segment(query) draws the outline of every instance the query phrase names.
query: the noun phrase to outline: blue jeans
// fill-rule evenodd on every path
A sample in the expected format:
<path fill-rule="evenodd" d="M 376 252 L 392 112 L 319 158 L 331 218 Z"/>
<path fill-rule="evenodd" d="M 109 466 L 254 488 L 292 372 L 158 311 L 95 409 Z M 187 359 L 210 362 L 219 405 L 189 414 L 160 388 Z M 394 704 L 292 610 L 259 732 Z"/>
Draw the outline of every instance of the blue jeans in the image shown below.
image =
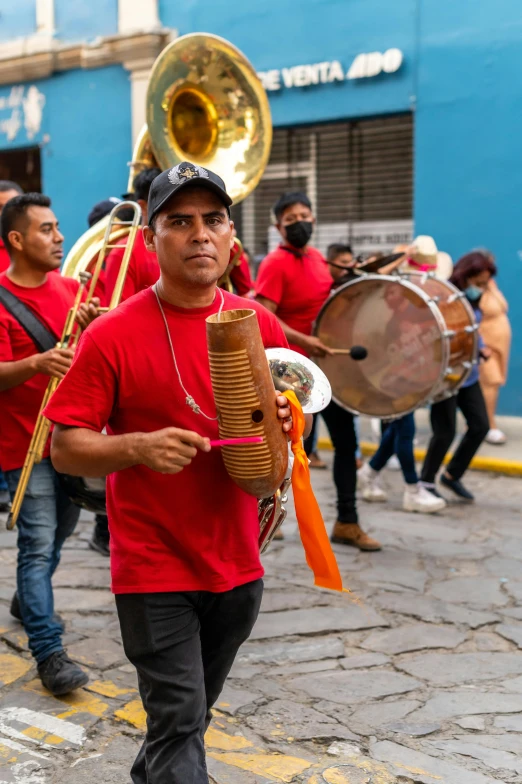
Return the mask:
<path fill-rule="evenodd" d="M 416 484 L 418 480 L 415 464 L 413 448 L 413 442 L 415 434 L 415 426 L 414 415 L 412 413 L 388 423 L 383 433 L 379 448 L 368 464 L 376 471 L 382 470 L 393 454 L 397 455 L 406 484 Z"/>
<path fill-rule="evenodd" d="M 29 647 L 37 663 L 41 663 L 53 653 L 63 649 L 61 637 L 63 630 L 61 626 L 54 618 L 54 603 L 51 579 L 58 565 L 62 546 L 67 537 L 72 534 L 79 518 L 80 511 L 60 489 L 57 476 L 49 458 L 34 466 L 18 520 L 18 543 L 17 588 L 24 627 L 29 639 Z M 12 500 L 21 474 L 21 468 L 5 472 Z"/>
<path fill-rule="evenodd" d="M 8 491 L 8 487 L 5 476 L 2 470 L 0 468 L 0 492 Z"/>

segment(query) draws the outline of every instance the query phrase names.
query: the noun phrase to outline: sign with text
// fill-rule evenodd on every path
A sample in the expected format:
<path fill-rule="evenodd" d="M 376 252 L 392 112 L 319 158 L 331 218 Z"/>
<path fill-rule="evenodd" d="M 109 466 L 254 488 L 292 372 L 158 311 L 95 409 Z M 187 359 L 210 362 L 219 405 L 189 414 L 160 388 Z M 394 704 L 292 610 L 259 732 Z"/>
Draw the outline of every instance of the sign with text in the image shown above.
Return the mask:
<path fill-rule="evenodd" d="M 340 60 L 324 61 L 319 63 L 293 66 L 288 68 L 274 69 L 257 73 L 266 91 L 278 91 L 284 88 L 289 89 L 344 82 L 344 81 L 374 77 L 382 73 L 391 74 L 397 72 L 403 64 L 403 52 L 396 48 L 392 48 L 383 53 L 375 52 L 357 55 L 346 72 Z"/>

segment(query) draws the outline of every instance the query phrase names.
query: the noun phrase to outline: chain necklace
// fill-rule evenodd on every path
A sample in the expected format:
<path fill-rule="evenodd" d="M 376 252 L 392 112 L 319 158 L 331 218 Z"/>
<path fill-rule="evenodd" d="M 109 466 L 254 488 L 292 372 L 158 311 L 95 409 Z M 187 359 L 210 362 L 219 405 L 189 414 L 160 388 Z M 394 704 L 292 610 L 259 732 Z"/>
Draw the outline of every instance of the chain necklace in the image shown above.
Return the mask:
<path fill-rule="evenodd" d="M 182 379 L 177 362 L 169 328 L 166 316 L 159 296 L 156 283 L 153 287 L 160 311 L 165 325 L 168 341 L 170 348 L 173 362 L 180 385 L 185 395 L 185 403 L 192 409 L 195 414 L 200 414 L 210 421 L 217 421 L 218 416 L 214 417 L 209 416 L 202 410 L 193 397 L 187 390 Z M 224 306 L 224 295 L 222 289 L 218 287 L 217 291 L 220 293 L 221 300 L 217 315 L 219 319 Z"/>

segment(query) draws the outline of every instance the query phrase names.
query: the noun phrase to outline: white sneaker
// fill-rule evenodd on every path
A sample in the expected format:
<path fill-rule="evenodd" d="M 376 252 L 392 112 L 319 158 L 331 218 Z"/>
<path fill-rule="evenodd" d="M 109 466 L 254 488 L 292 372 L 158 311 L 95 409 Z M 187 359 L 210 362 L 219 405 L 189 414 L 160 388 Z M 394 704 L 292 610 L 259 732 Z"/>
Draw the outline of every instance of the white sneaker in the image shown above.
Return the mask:
<path fill-rule="evenodd" d="M 392 455 L 390 459 L 388 461 L 385 467 L 391 470 L 397 471 L 401 470 L 401 466 L 397 456 L 396 455 Z"/>
<path fill-rule="evenodd" d="M 370 467 L 369 463 L 365 463 L 357 472 L 357 483 L 358 489 L 362 491 L 363 499 L 369 502 L 383 502 L 387 500 L 387 495 L 380 485 L 379 478 L 379 473 L 375 471 Z"/>
<path fill-rule="evenodd" d="M 403 509 L 408 512 L 418 512 L 430 514 L 440 511 L 446 507 L 446 501 L 442 498 L 438 498 L 421 485 L 406 485 L 403 497 Z"/>
<path fill-rule="evenodd" d="M 485 439 L 488 443 L 496 445 L 502 445 L 507 442 L 507 438 L 505 434 L 498 428 L 494 428 L 489 430 L 487 435 Z"/>

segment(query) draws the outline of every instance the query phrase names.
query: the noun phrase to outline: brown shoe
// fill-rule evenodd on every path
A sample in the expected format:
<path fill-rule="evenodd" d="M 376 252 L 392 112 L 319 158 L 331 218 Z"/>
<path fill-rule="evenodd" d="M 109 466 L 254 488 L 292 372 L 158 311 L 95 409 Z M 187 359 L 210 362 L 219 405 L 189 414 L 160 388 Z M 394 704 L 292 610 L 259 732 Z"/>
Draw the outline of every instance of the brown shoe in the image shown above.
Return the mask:
<path fill-rule="evenodd" d="M 312 452 L 309 456 L 309 467 L 317 469 L 325 469 L 329 466 L 323 461 L 322 461 L 317 452 Z"/>
<path fill-rule="evenodd" d="M 352 546 L 364 551 L 377 551 L 381 549 L 380 543 L 373 539 L 362 530 L 358 524 L 350 523 L 343 523 L 336 521 L 331 537 L 331 542 Z"/>

